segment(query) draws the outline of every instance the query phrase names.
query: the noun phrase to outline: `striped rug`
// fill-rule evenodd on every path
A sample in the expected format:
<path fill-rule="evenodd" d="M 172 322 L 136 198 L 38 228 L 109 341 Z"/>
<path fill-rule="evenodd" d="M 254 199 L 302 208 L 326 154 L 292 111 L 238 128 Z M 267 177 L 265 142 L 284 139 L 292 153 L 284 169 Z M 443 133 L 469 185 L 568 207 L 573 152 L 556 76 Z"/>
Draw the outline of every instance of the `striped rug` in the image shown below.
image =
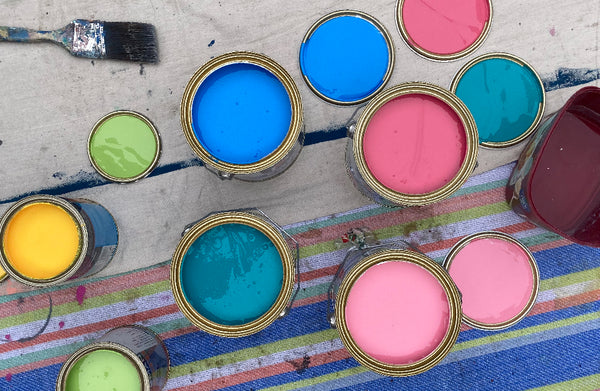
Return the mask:
<path fill-rule="evenodd" d="M 371 390 L 409 389 L 440 390 L 591 390 L 600 388 L 600 250 L 576 245 L 524 221 L 511 211 L 504 200 L 504 188 L 513 165 L 508 165 L 473 178 L 452 198 L 432 206 L 399 210 L 372 205 L 348 212 L 284 227 L 301 243 L 301 290 L 290 314 L 257 334 L 239 339 L 223 339 L 198 331 L 179 312 L 169 288 L 169 261 L 127 274 L 85 280 L 55 288 L 0 297 L 0 390 L 52 390 L 61 364 L 72 352 L 116 326 L 137 323 L 150 327 L 163 338 L 170 352 L 172 364 L 167 390 L 281 390 L 296 389 L 319 390 L 344 389 Z M 344 349 L 335 330 L 330 329 L 326 317 L 326 290 L 345 252 L 336 248 L 335 241 L 352 227 L 370 227 L 382 241 L 401 237 L 417 245 L 434 260 L 441 261 L 451 246 L 464 236 L 481 230 L 497 230 L 513 234 L 533 251 L 539 266 L 542 279 L 538 301 L 530 314 L 516 326 L 502 332 L 486 332 L 463 327 L 456 345 L 444 361 L 426 373 L 408 378 L 385 378 L 361 367 Z"/>

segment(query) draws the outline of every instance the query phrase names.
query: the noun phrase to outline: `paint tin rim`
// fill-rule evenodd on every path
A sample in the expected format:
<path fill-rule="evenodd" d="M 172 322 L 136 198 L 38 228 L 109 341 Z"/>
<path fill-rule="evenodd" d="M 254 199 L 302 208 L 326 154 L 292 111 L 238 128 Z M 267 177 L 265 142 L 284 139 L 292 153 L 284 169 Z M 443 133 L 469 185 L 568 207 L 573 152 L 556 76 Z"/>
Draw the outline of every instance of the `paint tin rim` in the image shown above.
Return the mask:
<path fill-rule="evenodd" d="M 273 59 L 262 54 L 244 51 L 237 51 L 224 54 L 209 60 L 197 70 L 186 85 L 180 107 L 180 119 L 182 128 L 187 141 L 195 154 L 206 164 L 220 172 L 232 174 L 250 174 L 257 173 L 272 167 L 285 158 L 297 142 L 303 129 L 303 120 L 302 105 L 300 93 L 293 79 L 287 71 Z M 275 76 L 284 87 L 290 100 L 292 116 L 286 136 L 279 146 L 267 156 L 256 162 L 247 164 L 238 164 L 222 161 L 213 156 L 200 142 L 195 135 L 193 127 L 192 109 L 195 96 L 200 86 L 212 73 L 225 66 L 239 63 L 255 65 L 262 68 Z"/>
<path fill-rule="evenodd" d="M 456 342 L 460 331 L 462 314 L 461 299 L 460 294 L 456 286 L 445 269 L 424 254 L 409 250 L 383 250 L 367 256 L 351 268 L 344 277 L 335 297 L 335 306 L 336 326 L 339 331 L 340 337 L 345 347 L 349 352 L 360 364 L 373 371 L 382 375 L 399 377 L 415 375 L 427 371 L 439 363 L 449 352 Z M 408 364 L 391 364 L 380 361 L 370 356 L 359 347 L 349 332 L 345 317 L 345 309 L 349 292 L 356 281 L 371 267 L 386 262 L 409 262 L 421 267 L 433 275 L 443 288 L 448 298 L 449 310 L 449 320 L 448 329 L 443 339 L 433 351 L 419 361 Z"/>
<path fill-rule="evenodd" d="M 92 165 L 99 175 L 108 180 L 119 183 L 130 183 L 135 182 L 149 175 L 157 166 L 162 150 L 161 140 L 159 132 L 149 118 L 137 112 L 129 110 L 116 110 L 105 115 L 96 122 L 91 131 L 88 137 L 87 151 L 89 160 Z M 150 129 L 156 143 L 156 150 L 154 158 L 148 167 L 141 173 L 133 177 L 128 178 L 116 177 L 106 172 L 100 167 L 92 156 L 91 149 L 91 145 L 92 139 L 102 124 L 108 120 L 118 116 L 124 116 L 122 115 L 134 117 L 144 122 Z"/>
<path fill-rule="evenodd" d="M 353 137 L 353 154 L 359 173 L 368 186 L 383 198 L 395 204 L 405 206 L 420 206 L 429 204 L 439 201 L 448 197 L 459 189 L 469 177 L 476 165 L 478 152 L 478 134 L 475 122 L 470 112 L 463 102 L 453 93 L 433 84 L 418 82 L 411 82 L 394 86 L 382 92 L 370 101 L 359 117 Z M 413 95 L 427 95 L 437 99 L 449 106 L 456 114 L 461 121 L 465 132 L 466 149 L 464 159 L 459 170 L 453 178 L 442 187 L 428 193 L 418 194 L 402 193 L 391 189 L 379 182 L 368 168 L 364 154 L 363 139 L 369 123 L 378 110 L 387 103 L 400 96 Z"/>
<path fill-rule="evenodd" d="M 310 81 L 307 75 L 300 68 L 300 72 L 304 80 L 312 92 L 320 98 L 329 103 L 346 106 L 358 104 L 365 102 L 377 95 L 386 85 L 391 77 L 395 62 L 395 55 L 393 43 L 391 36 L 385 26 L 374 17 L 364 12 L 356 10 L 339 10 L 330 13 L 320 18 L 309 28 L 305 34 L 301 44 L 305 44 L 311 37 L 314 32 L 326 22 L 339 17 L 346 16 L 351 16 L 363 19 L 370 23 L 377 28 L 384 38 L 388 51 L 388 66 L 380 86 L 374 91 L 365 97 L 352 101 L 342 101 L 331 98 L 320 92 Z M 302 51 L 301 47 L 298 56 L 300 62 Z"/>
<path fill-rule="evenodd" d="M 472 53 L 480 47 L 488 37 L 491 27 L 493 16 L 493 11 L 492 0 L 488 0 L 489 8 L 490 12 L 488 21 L 486 22 L 482 31 L 477 39 L 468 47 L 459 52 L 447 54 L 442 54 L 431 52 L 416 45 L 410 43 L 412 40 L 403 22 L 402 11 L 405 0 L 398 0 L 396 4 L 395 17 L 396 21 L 396 25 L 401 36 L 406 45 L 416 54 L 426 59 L 441 62 L 446 62 L 460 59 L 467 56 Z"/>
<path fill-rule="evenodd" d="M 65 281 L 75 274 L 83 263 L 87 254 L 89 238 L 88 233 L 88 227 L 82 215 L 70 202 L 65 199 L 49 195 L 32 195 L 24 198 L 14 203 L 4 214 L 0 220 L 0 250 L 0 264 L 10 277 L 24 284 L 35 287 L 45 287 L 54 285 Z M 39 203 L 48 203 L 59 207 L 69 214 L 76 223 L 79 235 L 79 252 L 76 259 L 73 262 L 65 271 L 54 277 L 47 279 L 35 279 L 24 275 L 15 269 L 10 263 L 8 257 L 5 253 L 4 248 L 4 235 L 8 223 L 17 212 L 26 206 Z"/>
<path fill-rule="evenodd" d="M 196 223 L 185 233 L 177 246 L 173 256 L 170 271 L 170 284 L 177 305 L 186 318 L 195 326 L 202 330 L 211 334 L 223 337 L 240 337 L 253 334 L 267 327 L 282 315 L 291 299 L 293 290 L 295 271 L 295 266 L 292 252 L 282 233 L 273 225 L 264 218 L 246 212 L 233 211 L 229 212 L 219 212 L 208 216 Z M 255 320 L 239 325 L 223 325 L 210 320 L 203 316 L 186 300 L 181 283 L 181 268 L 184 257 L 191 245 L 203 234 L 218 225 L 231 224 L 242 224 L 258 230 L 266 236 L 275 246 L 280 256 L 283 268 L 283 277 L 281 289 L 275 301 L 267 311 Z"/>
<path fill-rule="evenodd" d="M 452 80 L 450 88 L 451 92 L 455 94 L 459 83 L 462 78 L 471 67 L 483 61 L 491 59 L 500 59 L 507 60 L 529 69 L 534 75 L 540 86 L 542 93 L 542 99 L 538 106 L 538 111 L 536 116 L 530 127 L 517 137 L 510 140 L 499 142 L 492 142 L 488 141 L 480 142 L 478 141 L 481 146 L 493 149 L 497 149 L 509 147 L 515 145 L 529 137 L 537 128 L 541 121 L 545 110 L 546 102 L 546 97 L 544 85 L 537 71 L 527 62 L 519 57 L 508 53 L 500 52 L 491 52 L 479 56 L 471 60 L 461 67 Z"/>
<path fill-rule="evenodd" d="M 474 240 L 488 238 L 503 240 L 516 245 L 526 253 L 533 276 L 533 287 L 532 292 L 528 301 L 524 308 L 514 317 L 506 321 L 498 323 L 486 323 L 475 320 L 463 314 L 463 322 L 472 327 L 479 329 L 493 331 L 505 329 L 514 325 L 524 318 L 528 314 L 535 304 L 538 296 L 540 280 L 539 270 L 534 257 L 530 250 L 523 244 L 513 237 L 505 233 L 497 231 L 484 231 L 469 235 L 463 238 L 455 244 L 445 258 L 442 265 L 449 273 L 449 269 L 456 255 L 468 244 Z"/>
<path fill-rule="evenodd" d="M 73 353 L 62 366 L 58 375 L 56 382 L 56 391 L 62 391 L 66 390 L 66 382 L 70 371 L 77 362 L 81 358 L 88 354 L 98 350 L 109 350 L 121 354 L 131 362 L 136 368 L 142 384 L 142 391 L 150 391 L 150 377 L 141 359 L 132 351 L 128 348 L 117 343 L 109 342 L 94 342 L 82 347 Z"/>

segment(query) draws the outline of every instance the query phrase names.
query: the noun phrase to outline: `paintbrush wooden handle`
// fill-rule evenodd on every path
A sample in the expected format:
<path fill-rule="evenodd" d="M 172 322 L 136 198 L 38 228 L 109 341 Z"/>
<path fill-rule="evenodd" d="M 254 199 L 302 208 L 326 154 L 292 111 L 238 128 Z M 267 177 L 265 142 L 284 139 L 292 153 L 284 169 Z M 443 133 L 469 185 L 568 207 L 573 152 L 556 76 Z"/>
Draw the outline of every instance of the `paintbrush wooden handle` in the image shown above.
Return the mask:
<path fill-rule="evenodd" d="M 52 31 L 40 31 L 17 27 L 0 26 L 0 41 L 21 42 L 30 42 L 49 41 L 61 43 L 58 37 L 64 32 L 63 29 Z"/>

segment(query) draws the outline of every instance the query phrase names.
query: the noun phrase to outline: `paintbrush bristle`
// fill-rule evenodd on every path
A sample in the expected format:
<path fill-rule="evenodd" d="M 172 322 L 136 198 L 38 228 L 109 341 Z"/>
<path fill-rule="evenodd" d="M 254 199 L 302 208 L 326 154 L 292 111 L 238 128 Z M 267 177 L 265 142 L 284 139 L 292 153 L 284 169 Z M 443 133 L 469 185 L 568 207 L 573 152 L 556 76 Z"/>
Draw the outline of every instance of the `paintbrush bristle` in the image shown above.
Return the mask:
<path fill-rule="evenodd" d="M 144 23 L 118 22 L 104 22 L 104 32 L 106 52 L 105 58 L 146 63 L 155 63 L 159 61 L 158 56 L 158 48 L 155 29 L 153 25 Z"/>

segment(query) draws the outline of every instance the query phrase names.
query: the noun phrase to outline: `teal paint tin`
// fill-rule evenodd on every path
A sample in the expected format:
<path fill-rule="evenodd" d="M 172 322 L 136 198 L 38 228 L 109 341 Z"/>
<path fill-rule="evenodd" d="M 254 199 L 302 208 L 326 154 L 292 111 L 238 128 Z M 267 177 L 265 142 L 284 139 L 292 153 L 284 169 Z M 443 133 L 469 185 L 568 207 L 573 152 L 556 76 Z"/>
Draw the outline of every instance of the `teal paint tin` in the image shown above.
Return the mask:
<path fill-rule="evenodd" d="M 177 304 L 184 315 L 197 327 L 211 334 L 226 337 L 239 337 L 256 333 L 287 313 L 293 301 L 294 281 L 297 273 L 298 249 L 297 243 L 280 227 L 258 210 L 251 210 L 221 212 L 212 214 L 187 228 L 172 258 L 171 275 L 171 287 Z"/>
<path fill-rule="evenodd" d="M 454 78 L 450 88 L 466 105 L 474 117 L 478 129 L 480 145 L 492 148 L 502 148 L 514 145 L 531 135 L 541 121 L 545 107 L 545 93 L 542 81 L 533 67 L 523 60 L 513 55 L 504 53 L 490 53 L 475 58 L 461 68 Z"/>

